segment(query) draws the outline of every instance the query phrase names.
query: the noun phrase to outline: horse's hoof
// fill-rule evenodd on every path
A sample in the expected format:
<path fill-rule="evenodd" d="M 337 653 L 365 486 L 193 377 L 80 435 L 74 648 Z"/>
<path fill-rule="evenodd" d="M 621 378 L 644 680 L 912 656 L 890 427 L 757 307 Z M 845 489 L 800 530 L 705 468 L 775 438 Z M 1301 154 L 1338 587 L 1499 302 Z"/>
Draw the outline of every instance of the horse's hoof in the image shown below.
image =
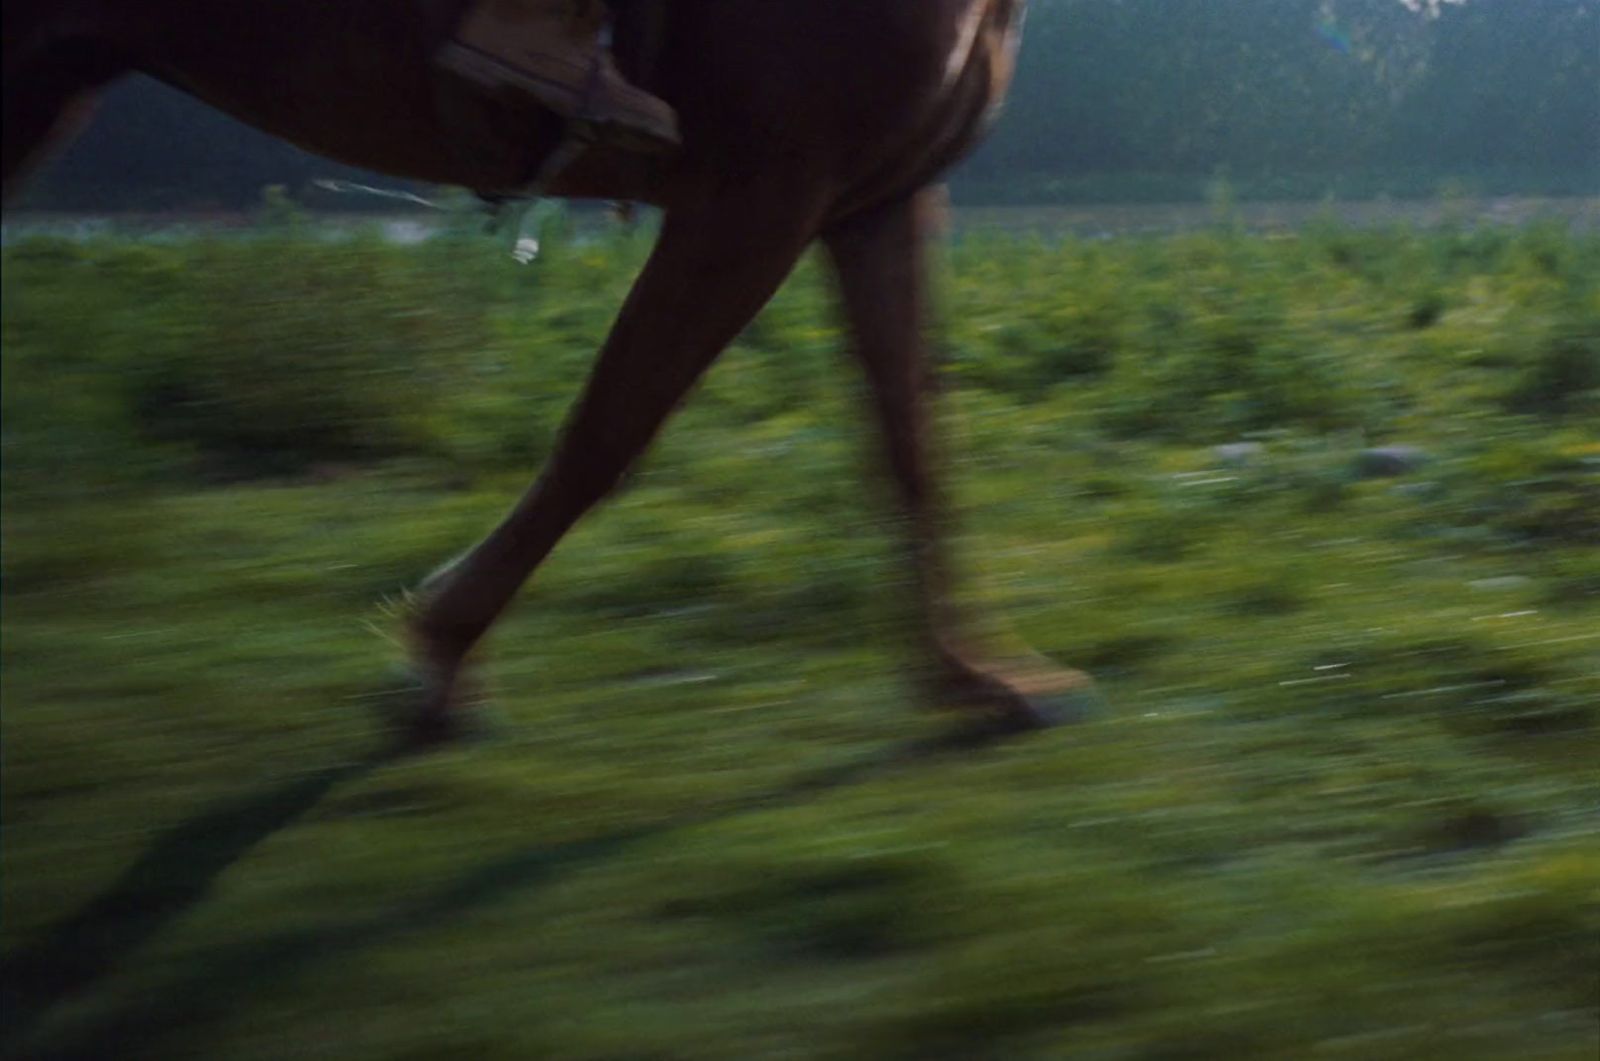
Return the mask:
<path fill-rule="evenodd" d="M 1013 720 L 1019 732 L 1075 725 L 1103 717 L 1109 713 L 1104 699 L 1092 682 L 1085 682 L 1079 686 L 1049 694 L 1026 697 L 1022 708 L 1014 713 Z"/>
<path fill-rule="evenodd" d="M 502 729 L 483 694 L 474 687 L 464 694 L 460 680 L 445 688 L 410 667 L 398 667 L 384 689 L 369 699 L 392 749 L 400 753 L 425 751 L 449 745 L 491 739 Z"/>
<path fill-rule="evenodd" d="M 935 741 L 937 747 L 945 749 L 976 750 L 1031 733 L 1086 721 L 1104 713 L 1103 703 L 1090 685 L 1080 691 L 1043 697 L 1016 697 L 998 705 L 992 702 L 978 707 L 987 709 L 965 711 L 965 719 L 954 729 Z"/>
<path fill-rule="evenodd" d="M 480 724 L 456 711 L 443 712 L 417 712 L 408 719 L 396 719 L 389 726 L 388 733 L 396 752 L 423 752 L 467 742 L 481 737 Z"/>
<path fill-rule="evenodd" d="M 1023 671 L 965 665 L 931 686 L 929 707 L 958 709 L 978 716 L 973 728 L 991 736 L 1013 735 L 1080 723 L 1106 714 L 1105 704 L 1092 680 L 1078 671 L 1036 665 Z"/>

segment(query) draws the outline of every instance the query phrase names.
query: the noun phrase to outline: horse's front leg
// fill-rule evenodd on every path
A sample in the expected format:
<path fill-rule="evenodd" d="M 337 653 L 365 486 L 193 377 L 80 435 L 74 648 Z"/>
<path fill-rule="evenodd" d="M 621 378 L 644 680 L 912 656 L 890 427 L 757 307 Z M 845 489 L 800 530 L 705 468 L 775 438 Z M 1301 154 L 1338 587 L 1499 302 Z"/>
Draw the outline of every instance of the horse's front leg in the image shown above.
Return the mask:
<path fill-rule="evenodd" d="M 946 515 L 934 462 L 929 393 L 933 382 L 924 336 L 927 290 L 926 245 L 929 232 L 938 226 L 943 207 L 942 189 L 929 188 L 896 202 L 853 217 L 823 234 L 835 266 L 855 354 L 864 367 L 904 518 L 916 591 L 917 623 L 926 690 L 937 702 L 953 703 L 991 712 L 1013 727 L 1031 728 L 1084 715 L 1093 707 L 1093 685 L 1084 674 L 1058 667 L 1029 652 L 994 653 L 978 645 L 974 627 L 954 602 L 946 546 Z"/>
<path fill-rule="evenodd" d="M 469 653 L 564 533 L 592 506 L 614 488 L 694 382 L 778 288 L 813 237 L 820 211 L 817 191 L 798 183 L 782 188 L 767 186 L 709 193 L 696 203 L 669 208 L 658 243 L 605 342 L 590 380 L 541 476 L 505 519 L 472 551 L 430 580 L 411 628 L 414 659 L 422 684 L 423 704 L 407 724 L 409 738 L 422 743 L 447 739 L 470 727 L 470 679 L 464 667 Z"/>

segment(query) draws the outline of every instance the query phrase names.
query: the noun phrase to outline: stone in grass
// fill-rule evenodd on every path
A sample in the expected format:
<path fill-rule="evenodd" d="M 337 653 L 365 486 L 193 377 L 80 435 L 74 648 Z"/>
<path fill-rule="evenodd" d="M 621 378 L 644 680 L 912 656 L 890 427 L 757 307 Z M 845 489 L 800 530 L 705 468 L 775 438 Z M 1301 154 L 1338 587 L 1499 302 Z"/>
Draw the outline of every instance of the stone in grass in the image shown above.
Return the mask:
<path fill-rule="evenodd" d="M 1395 484 L 1389 488 L 1394 496 L 1415 500 L 1423 501 L 1441 494 L 1444 488 L 1438 481 L 1425 480 L 1421 481 Z"/>
<path fill-rule="evenodd" d="M 1420 469 L 1428 460 L 1428 454 L 1417 447 L 1406 445 L 1394 445 L 1364 449 L 1358 453 L 1355 464 L 1357 473 L 1364 478 L 1379 478 L 1405 475 Z"/>
<path fill-rule="evenodd" d="M 1470 588 L 1480 591 L 1507 591 L 1523 589 L 1531 585 L 1533 581 L 1530 577 L 1518 575 L 1508 575 L 1474 580 L 1467 582 Z"/>
<path fill-rule="evenodd" d="M 1243 441 L 1213 446 L 1212 453 L 1223 467 L 1240 468 L 1258 464 L 1265 455 L 1265 447 L 1259 442 Z"/>
<path fill-rule="evenodd" d="M 1530 831 L 1526 822 L 1516 816 L 1484 808 L 1466 808 L 1454 813 L 1444 815 L 1425 830 L 1420 838 L 1427 854 L 1464 854 L 1472 851 L 1500 847 L 1526 836 Z"/>

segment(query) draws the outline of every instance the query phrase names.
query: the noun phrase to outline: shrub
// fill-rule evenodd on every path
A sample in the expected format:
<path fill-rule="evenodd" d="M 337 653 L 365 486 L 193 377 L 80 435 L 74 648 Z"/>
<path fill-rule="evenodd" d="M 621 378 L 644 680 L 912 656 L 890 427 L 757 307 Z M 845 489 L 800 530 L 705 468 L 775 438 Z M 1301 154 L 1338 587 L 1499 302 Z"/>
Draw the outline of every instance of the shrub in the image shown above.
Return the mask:
<path fill-rule="evenodd" d="M 1535 347 L 1520 376 L 1506 395 L 1506 404 L 1515 411 L 1559 415 L 1593 408 L 1600 397 L 1600 313 L 1586 313 L 1576 306 L 1557 315 Z"/>
<path fill-rule="evenodd" d="M 460 366 L 461 355 L 483 339 L 482 313 L 468 293 L 453 289 L 447 271 L 421 269 L 415 255 L 373 242 L 326 244 L 270 239 L 258 243 L 202 246 L 192 255 L 189 292 L 130 377 L 130 400 L 138 426 L 153 439 L 184 443 L 236 473 L 253 474 L 288 472 L 312 463 L 393 455 L 426 448 L 434 431 L 429 419 Z"/>

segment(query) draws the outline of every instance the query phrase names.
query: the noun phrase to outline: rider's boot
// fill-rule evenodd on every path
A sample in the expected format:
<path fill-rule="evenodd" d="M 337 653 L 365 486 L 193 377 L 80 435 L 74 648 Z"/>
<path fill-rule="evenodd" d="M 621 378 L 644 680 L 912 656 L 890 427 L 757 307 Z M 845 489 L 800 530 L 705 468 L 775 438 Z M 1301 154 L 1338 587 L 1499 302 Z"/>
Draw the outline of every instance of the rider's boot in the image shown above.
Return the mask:
<path fill-rule="evenodd" d="M 680 144 L 676 115 L 668 104 L 625 81 L 604 44 L 609 12 L 604 0 L 478 0 L 439 55 L 440 64 L 494 88 L 524 92 L 557 114 L 578 124 L 598 141 L 630 150 L 652 152 L 670 151 Z"/>

